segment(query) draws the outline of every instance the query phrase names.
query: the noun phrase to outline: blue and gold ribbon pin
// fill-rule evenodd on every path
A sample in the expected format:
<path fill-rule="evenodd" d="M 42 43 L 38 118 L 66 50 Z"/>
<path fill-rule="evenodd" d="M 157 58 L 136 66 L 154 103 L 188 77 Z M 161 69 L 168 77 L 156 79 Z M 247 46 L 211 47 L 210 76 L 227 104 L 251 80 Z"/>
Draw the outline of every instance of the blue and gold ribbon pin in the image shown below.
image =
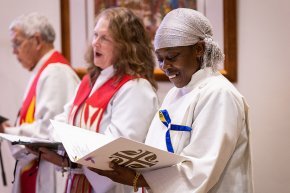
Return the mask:
<path fill-rule="evenodd" d="M 192 129 L 192 128 L 187 126 L 181 125 L 171 124 L 171 120 L 169 114 L 167 110 L 160 110 L 159 113 L 159 118 L 160 120 L 168 129 L 166 133 L 166 142 L 167 150 L 172 153 L 174 153 L 173 147 L 171 141 L 170 134 L 170 130 L 179 131 L 191 131 Z"/>

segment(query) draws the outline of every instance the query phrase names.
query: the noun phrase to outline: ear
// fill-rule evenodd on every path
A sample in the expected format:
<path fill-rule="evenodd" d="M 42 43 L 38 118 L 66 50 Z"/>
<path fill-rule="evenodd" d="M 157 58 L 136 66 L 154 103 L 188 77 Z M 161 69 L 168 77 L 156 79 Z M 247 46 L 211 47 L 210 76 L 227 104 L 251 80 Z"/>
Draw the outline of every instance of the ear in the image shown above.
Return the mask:
<path fill-rule="evenodd" d="M 196 56 L 199 57 L 203 56 L 203 55 L 205 52 L 205 42 L 204 41 L 200 41 L 196 43 L 195 46 Z"/>
<path fill-rule="evenodd" d="M 43 41 L 41 36 L 40 33 L 36 32 L 38 33 L 35 33 L 34 35 L 36 42 L 37 48 L 41 48 L 42 42 Z"/>

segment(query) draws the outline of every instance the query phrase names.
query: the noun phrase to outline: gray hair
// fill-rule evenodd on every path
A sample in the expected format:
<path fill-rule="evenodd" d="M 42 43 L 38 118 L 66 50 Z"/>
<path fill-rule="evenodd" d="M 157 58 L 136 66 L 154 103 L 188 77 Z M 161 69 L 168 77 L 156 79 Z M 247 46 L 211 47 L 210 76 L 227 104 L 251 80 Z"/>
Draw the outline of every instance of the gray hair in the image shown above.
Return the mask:
<path fill-rule="evenodd" d="M 31 37 L 32 36 L 36 33 L 40 33 L 41 36 L 43 40 L 49 43 L 53 43 L 55 39 L 55 32 L 52 26 L 46 17 L 38 13 L 29 13 L 31 14 L 23 15 L 17 18 L 10 24 L 9 29 L 10 30 L 19 29 L 23 32 L 25 36 Z"/>
<path fill-rule="evenodd" d="M 162 21 L 155 35 L 154 44 L 155 50 L 162 48 L 170 47 L 187 46 L 193 45 L 200 41 L 205 41 L 205 52 L 203 56 L 202 61 L 201 68 L 210 67 L 215 71 L 219 63 L 222 63 L 224 59 L 224 55 L 222 51 L 218 45 L 213 39 L 212 27 L 209 20 L 201 13 L 192 9 L 184 8 L 179 8 L 173 10 L 166 15 Z"/>

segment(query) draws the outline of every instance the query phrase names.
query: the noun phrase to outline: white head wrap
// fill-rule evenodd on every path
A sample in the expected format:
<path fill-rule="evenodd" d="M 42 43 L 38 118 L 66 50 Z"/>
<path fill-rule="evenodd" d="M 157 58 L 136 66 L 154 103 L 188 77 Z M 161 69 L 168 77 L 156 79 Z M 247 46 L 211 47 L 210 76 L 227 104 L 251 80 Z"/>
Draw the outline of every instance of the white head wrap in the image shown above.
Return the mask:
<path fill-rule="evenodd" d="M 193 45 L 202 40 L 205 42 L 205 51 L 204 55 L 202 59 L 202 64 L 201 68 L 208 67 L 212 67 L 213 70 L 216 70 L 219 63 L 223 62 L 224 56 L 222 52 L 217 43 L 213 40 L 212 35 L 212 27 L 208 19 L 201 13 L 192 9 L 184 8 L 179 8 L 173 10 L 166 15 L 162 21 L 155 35 L 154 44 L 155 50 L 168 47 L 188 46 Z"/>

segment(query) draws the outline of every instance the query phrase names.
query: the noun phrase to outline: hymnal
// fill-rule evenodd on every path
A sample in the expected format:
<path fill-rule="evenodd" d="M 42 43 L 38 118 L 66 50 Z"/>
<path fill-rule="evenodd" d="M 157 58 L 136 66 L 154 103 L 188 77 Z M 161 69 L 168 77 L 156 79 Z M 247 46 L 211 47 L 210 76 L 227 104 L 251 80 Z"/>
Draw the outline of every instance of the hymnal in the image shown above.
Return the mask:
<path fill-rule="evenodd" d="M 109 169 L 109 162 L 113 161 L 119 165 L 140 171 L 152 170 L 172 166 L 188 159 L 187 158 L 179 155 L 162 150 L 156 148 L 136 141 L 121 137 L 115 138 L 91 131 L 56 121 L 50 120 L 53 126 L 57 135 L 58 139 L 63 145 L 71 161 L 86 166 L 105 170 Z"/>

